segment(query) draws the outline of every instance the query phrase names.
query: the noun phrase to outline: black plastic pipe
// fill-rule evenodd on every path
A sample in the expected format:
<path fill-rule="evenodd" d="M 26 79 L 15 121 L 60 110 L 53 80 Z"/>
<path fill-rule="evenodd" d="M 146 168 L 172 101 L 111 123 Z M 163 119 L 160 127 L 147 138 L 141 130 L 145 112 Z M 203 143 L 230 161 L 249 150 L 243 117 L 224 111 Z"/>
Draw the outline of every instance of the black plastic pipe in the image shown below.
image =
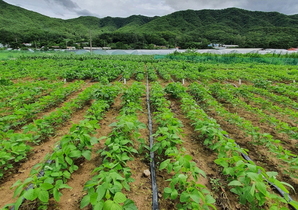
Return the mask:
<path fill-rule="evenodd" d="M 274 190 L 277 190 L 282 197 L 288 202 L 288 206 L 289 204 L 293 209 L 298 210 L 298 209 L 291 205 L 289 202 L 293 201 L 293 200 L 288 193 L 285 192 L 277 186 L 273 184 L 273 183 L 266 179 L 265 179 L 270 185 L 272 187 L 276 189 Z M 243 153 L 241 153 L 241 155 L 245 160 L 249 161 L 254 162 L 249 156 Z M 231 138 L 227 135 L 223 135 L 226 136 L 227 138 Z M 240 146 L 235 142 L 238 147 Z M 222 130 L 221 127 L 220 129 Z"/>
<path fill-rule="evenodd" d="M 150 106 L 149 83 L 148 79 L 148 75 L 147 73 L 147 78 L 146 97 L 147 101 L 148 119 L 149 138 L 150 146 L 150 168 L 151 174 L 152 192 L 152 210 L 157 210 L 159 209 L 158 200 L 158 189 L 156 179 L 156 170 L 154 158 L 154 153 L 152 150 L 152 148 L 154 144 L 154 140 L 152 134 L 153 134 L 152 129 L 152 122 Z"/>
<path fill-rule="evenodd" d="M 38 173 L 37 177 L 39 178 L 43 177 L 45 172 L 44 173 L 44 169 L 43 169 Z M 24 190 L 29 191 L 27 190 L 32 189 L 35 187 L 33 186 L 35 185 L 31 184 Z M 47 160 L 46 163 L 51 164 L 53 160 Z M 24 196 L 22 199 L 22 200 L 20 207 L 22 204 L 25 200 Z M 15 210 L 15 207 L 13 206 L 9 209 L 11 210 Z M 61 149 L 61 146 L 60 145 L 56 146 L 59 148 L 57 149 Z"/>

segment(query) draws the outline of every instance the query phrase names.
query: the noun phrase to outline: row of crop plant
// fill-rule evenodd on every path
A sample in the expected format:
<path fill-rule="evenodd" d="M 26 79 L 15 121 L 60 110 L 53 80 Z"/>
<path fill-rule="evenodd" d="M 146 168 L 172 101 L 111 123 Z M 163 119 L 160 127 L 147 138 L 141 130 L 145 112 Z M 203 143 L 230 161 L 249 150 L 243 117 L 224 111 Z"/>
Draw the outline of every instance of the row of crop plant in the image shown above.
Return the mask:
<path fill-rule="evenodd" d="M 37 144 L 47 139 L 51 136 L 55 134 L 57 128 L 71 118 L 72 114 L 84 106 L 92 99 L 93 91 L 98 88 L 99 88 L 99 84 L 96 84 L 87 88 L 83 91 L 74 99 L 66 103 L 61 107 L 40 119 L 35 120 L 31 123 L 23 127 L 23 131 L 20 133 L 14 133 L 13 131 L 3 132 L 2 139 L 4 140 L 0 142 L 0 178 L 3 177 L 5 172 L 14 167 L 15 163 L 17 163 L 25 159 L 30 151 L 33 149 L 29 145 L 30 143 Z"/>
<path fill-rule="evenodd" d="M 47 95 L 40 98 L 36 101 L 34 103 L 28 104 L 25 103 L 19 106 L 18 108 L 14 109 L 12 113 L 8 115 L 4 116 L 0 118 L 0 130 L 3 131 L 8 131 L 8 130 L 17 128 L 33 120 L 37 115 L 39 113 L 64 101 L 68 95 L 69 96 L 72 93 L 80 89 L 84 82 L 82 81 L 77 81 L 65 87 L 62 86 L 54 90 Z M 18 103 L 20 104 L 22 103 L 22 99 L 18 99 Z"/>
<path fill-rule="evenodd" d="M 28 82 L 24 83 L 22 82 L 12 83 L 9 85 L 0 85 L 0 107 L 2 108 L 6 107 L 9 111 L 11 109 L 15 109 L 19 108 L 25 104 L 29 104 L 34 102 L 39 98 L 50 93 L 52 91 L 62 86 L 64 84 L 61 82 L 56 82 L 50 83 L 47 81 L 38 81 L 36 82 Z"/>
<path fill-rule="evenodd" d="M 181 108 L 186 115 L 193 123 L 195 129 L 204 140 L 203 144 L 217 153 L 218 157 L 215 161 L 215 163 L 222 167 L 222 173 L 228 177 L 229 184 L 231 192 L 237 194 L 241 204 L 249 204 L 250 208 L 260 208 L 266 204 L 271 209 L 287 209 L 284 204 L 289 202 L 289 203 L 297 208 L 298 207 L 298 203 L 288 198 L 289 191 L 285 188 L 285 183 L 279 181 L 275 178 L 277 174 L 276 172 L 266 172 L 264 168 L 257 166 L 254 162 L 247 160 L 242 157 L 242 154 L 247 155 L 247 151 L 239 147 L 234 140 L 227 137 L 227 133 L 220 129 L 220 125 L 213 119 L 208 116 L 197 104 L 195 100 L 186 92 L 186 88 L 180 84 L 176 83 L 170 83 L 166 88 L 167 92 L 173 96 L 179 98 L 181 102 Z M 277 195 L 271 191 L 269 182 L 277 186 L 285 192 L 285 199 Z"/>
<path fill-rule="evenodd" d="M 141 83 L 135 82 L 128 88 L 124 92 L 122 96 L 122 107 L 116 121 L 110 125 L 113 129 L 106 139 L 104 148 L 98 151 L 102 160 L 101 165 L 94 169 L 94 175 L 91 180 L 86 183 L 84 187 L 86 194 L 81 201 L 80 207 L 83 208 L 87 206 L 92 206 L 92 209 L 104 210 L 113 209 L 119 209 L 130 210 L 137 209 L 133 201 L 127 198 L 123 190 L 130 190 L 130 186 L 129 183 L 134 181 L 131 177 L 131 169 L 127 166 L 127 162 L 133 160 L 133 155 L 138 154 L 138 151 L 133 144 L 133 140 L 142 142 L 140 138 L 140 130 L 147 127 L 137 119 L 137 112 L 142 110 L 140 97 L 144 94 L 144 87 Z"/>
<path fill-rule="evenodd" d="M 92 137 L 96 129 L 99 129 L 98 121 L 109 107 L 114 98 L 119 94 L 119 86 L 106 86 L 96 85 L 88 91 L 97 103 L 93 103 L 85 115 L 85 119 L 79 122 L 79 124 L 74 124 L 67 135 L 63 136 L 61 140 L 57 144 L 52 154 L 51 154 L 45 158 L 44 162 L 38 164 L 34 166 L 29 177 L 23 181 L 19 181 L 14 184 L 15 190 L 14 196 L 18 198 L 15 204 L 7 204 L 7 207 L 14 206 L 14 209 L 19 209 L 25 199 L 31 201 L 35 201 L 38 203 L 39 209 L 46 209 L 49 203 L 50 198 L 54 198 L 58 202 L 62 195 L 60 190 L 64 188 L 69 188 L 66 181 L 71 178 L 71 174 L 79 168 L 78 164 L 82 161 L 82 159 L 90 160 L 91 156 L 91 151 L 94 144 L 98 143 L 99 139 Z M 111 95 L 107 97 L 103 97 L 103 94 L 98 94 L 103 90 Z M 94 118 L 93 114 L 95 111 L 98 119 L 92 119 Z"/>
<path fill-rule="evenodd" d="M 234 107 L 240 107 L 243 109 L 247 110 L 247 111 L 257 115 L 261 120 L 263 122 L 265 122 L 272 126 L 279 132 L 283 132 L 290 136 L 292 138 L 297 138 L 298 127 L 293 127 L 286 123 L 281 121 L 282 120 L 277 119 L 273 116 L 265 114 L 262 110 L 256 108 L 246 103 L 238 98 L 236 93 L 236 88 L 233 86 L 229 84 L 224 85 L 217 83 L 215 83 L 211 85 L 210 84 L 209 88 L 211 92 L 214 97 L 221 101 L 221 100 L 225 101 Z"/>
<path fill-rule="evenodd" d="M 157 160 L 159 164 L 159 170 L 161 171 L 165 170 L 171 178 L 167 180 L 169 182 L 167 187 L 163 189 L 163 195 L 164 199 L 171 199 L 176 205 L 176 209 L 216 209 L 214 205 L 215 200 L 211 195 L 209 190 L 203 185 L 198 183 L 199 177 L 206 177 L 206 173 L 196 166 L 196 162 L 192 161 L 193 157 L 187 154 L 183 145 L 183 140 L 179 137 L 182 133 L 182 123 L 174 115 L 169 107 L 170 105 L 169 101 L 165 98 L 165 91 L 159 83 L 155 83 L 151 86 L 150 97 L 150 102 L 154 110 L 154 115 L 153 120 L 157 127 L 154 137 L 156 142 L 153 147 L 153 151 L 157 152 Z"/>
<path fill-rule="evenodd" d="M 264 97 L 269 100 L 279 104 L 283 106 L 286 106 L 296 110 L 298 109 L 298 102 L 297 104 L 298 98 L 298 94 L 297 92 L 298 86 L 294 85 L 277 84 L 273 85 L 269 85 L 264 87 L 257 88 L 259 87 L 248 86 L 244 86 L 240 88 L 247 89 L 253 93 L 258 94 Z M 289 87 L 293 87 L 293 89 L 291 88 Z"/>
<path fill-rule="evenodd" d="M 251 121 L 245 119 L 245 118 L 241 117 L 236 113 L 231 113 L 224 108 L 220 103 L 211 96 L 211 92 L 208 91 L 208 87 L 201 84 L 194 83 L 189 86 L 189 90 L 194 99 L 197 101 L 206 112 L 210 111 L 214 111 L 218 116 L 222 117 L 224 121 L 228 122 L 230 124 L 234 125 L 240 130 L 244 132 L 247 136 L 251 137 L 252 141 L 251 143 L 253 144 L 265 146 L 269 149 L 272 158 L 276 158 L 281 160 L 287 164 L 288 168 L 284 167 L 283 170 L 288 174 L 292 176 L 297 178 L 296 171 L 298 164 L 296 155 L 291 151 L 284 148 L 280 140 L 276 139 L 271 135 L 267 133 L 260 132 L 260 127 L 253 125 Z"/>
<path fill-rule="evenodd" d="M 247 103 L 252 104 L 262 110 L 269 115 L 276 116 L 277 119 L 280 115 L 281 117 L 289 119 L 288 122 L 292 122 L 297 123 L 298 119 L 298 114 L 296 110 L 292 109 L 287 106 L 282 106 L 276 105 L 272 102 L 271 101 L 258 96 L 249 90 L 253 89 L 256 94 L 258 90 L 257 88 L 257 91 L 254 87 L 248 86 L 242 86 L 234 90 L 234 95 Z M 278 100 L 279 97 L 273 94 L 270 94 L 272 100 L 274 101 Z M 293 101 L 291 102 L 292 106 L 298 105 L 297 104 L 297 103 Z"/>

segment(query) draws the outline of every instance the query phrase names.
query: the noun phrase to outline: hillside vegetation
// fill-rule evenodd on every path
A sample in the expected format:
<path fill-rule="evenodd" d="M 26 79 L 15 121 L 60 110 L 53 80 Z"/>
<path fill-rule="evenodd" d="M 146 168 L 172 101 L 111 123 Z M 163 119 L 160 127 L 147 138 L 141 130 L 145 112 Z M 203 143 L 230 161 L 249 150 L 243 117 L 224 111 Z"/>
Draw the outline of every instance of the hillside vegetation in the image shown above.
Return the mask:
<path fill-rule="evenodd" d="M 160 46 L 173 47 L 178 46 L 182 48 L 206 48 L 209 43 L 235 44 L 242 47 L 283 48 L 298 47 L 298 39 L 296 35 L 298 32 L 298 15 L 286 15 L 276 12 L 265 12 L 251 11 L 235 8 L 231 8 L 219 10 L 201 10 L 197 11 L 193 10 L 180 11 L 160 17 L 149 17 L 138 15 L 134 15 L 126 18 L 112 17 L 101 18 L 86 16 L 67 20 L 52 18 L 12 5 L 0 0 L 0 43 L 4 43 L 9 44 L 13 47 L 22 47 L 22 43 L 33 43 L 37 47 L 46 46 L 44 47 L 59 46 L 64 49 L 66 45 L 71 46 L 81 47 L 89 41 L 90 34 L 92 36 L 93 46 L 108 46 L 121 49 L 130 48 L 153 48 L 155 45 Z"/>

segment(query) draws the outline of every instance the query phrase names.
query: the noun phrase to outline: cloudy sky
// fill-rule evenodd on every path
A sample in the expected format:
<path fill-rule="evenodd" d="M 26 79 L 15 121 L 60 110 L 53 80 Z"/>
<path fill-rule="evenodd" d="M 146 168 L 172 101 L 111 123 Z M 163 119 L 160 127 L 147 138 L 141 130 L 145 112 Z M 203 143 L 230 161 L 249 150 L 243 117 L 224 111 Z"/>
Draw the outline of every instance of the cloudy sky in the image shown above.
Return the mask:
<path fill-rule="evenodd" d="M 131 15 L 138 14 L 149 16 L 162 16 L 176 11 L 190 9 L 198 10 L 205 9 L 219 9 L 231 7 L 236 7 L 256 11 L 275 11 L 286 14 L 298 14 L 298 0 L 206 0 L 131 0 L 4 0 L 5 2 L 25 8 L 51 17 L 55 17 L 65 19 L 75 18 L 75 17 L 88 15 L 100 17 L 112 16 L 113 17 L 127 17 Z"/>

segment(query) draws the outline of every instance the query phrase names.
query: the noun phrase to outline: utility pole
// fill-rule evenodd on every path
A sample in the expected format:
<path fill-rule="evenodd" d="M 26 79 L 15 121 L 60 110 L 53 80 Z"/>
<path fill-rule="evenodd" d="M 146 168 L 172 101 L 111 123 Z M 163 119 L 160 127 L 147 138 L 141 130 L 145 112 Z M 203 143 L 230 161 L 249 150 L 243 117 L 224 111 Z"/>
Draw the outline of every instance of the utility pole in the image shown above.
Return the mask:
<path fill-rule="evenodd" d="M 92 56 L 92 41 L 91 30 L 89 31 L 90 39 L 90 52 Z"/>

